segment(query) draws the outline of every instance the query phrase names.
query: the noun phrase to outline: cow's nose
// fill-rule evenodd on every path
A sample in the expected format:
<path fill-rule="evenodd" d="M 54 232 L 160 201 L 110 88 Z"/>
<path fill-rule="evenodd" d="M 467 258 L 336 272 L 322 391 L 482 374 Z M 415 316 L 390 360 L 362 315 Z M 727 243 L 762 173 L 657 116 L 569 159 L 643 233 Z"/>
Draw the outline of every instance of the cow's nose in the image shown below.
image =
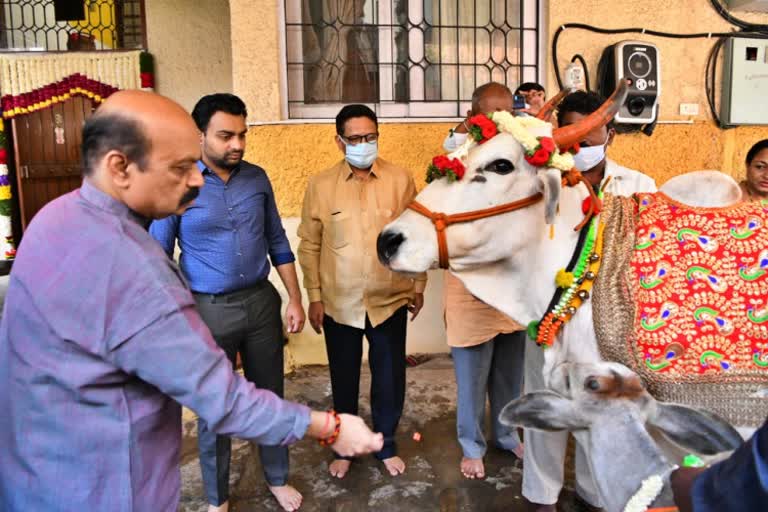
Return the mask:
<path fill-rule="evenodd" d="M 393 256 L 396 254 L 399 248 L 405 240 L 405 238 L 402 233 L 390 231 L 385 231 L 380 233 L 377 240 L 377 252 L 379 259 L 383 265 L 388 265 Z"/>

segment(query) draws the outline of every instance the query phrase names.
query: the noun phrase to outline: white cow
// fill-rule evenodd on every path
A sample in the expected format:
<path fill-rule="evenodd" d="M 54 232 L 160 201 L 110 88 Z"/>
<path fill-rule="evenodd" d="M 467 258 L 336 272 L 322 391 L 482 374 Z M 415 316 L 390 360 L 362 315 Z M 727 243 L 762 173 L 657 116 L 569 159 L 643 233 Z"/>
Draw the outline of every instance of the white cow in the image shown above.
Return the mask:
<path fill-rule="evenodd" d="M 465 285 L 471 293 L 523 325 L 539 320 L 545 312 L 556 289 L 553 277 L 558 270 L 566 267 L 577 246 L 579 233 L 573 229 L 584 220 L 582 205 L 591 192 L 584 183 L 560 187 L 564 168 L 538 167 L 528 162 L 521 139 L 552 137 L 559 147 L 566 148 L 583 139 L 586 133 L 610 119 L 623 98 L 623 87 L 602 108 L 578 124 L 553 131 L 549 123 L 525 122 L 530 133 L 524 137 L 517 131 L 502 132 L 479 145 L 468 144 L 450 156 L 461 159 L 465 170 L 461 180 L 435 179 L 416 197 L 417 207 L 406 211 L 381 232 L 378 242 L 379 259 L 395 271 L 417 273 L 440 266 L 449 268 Z M 549 386 L 568 399 L 578 398 L 570 392 L 570 383 L 563 380 L 570 374 L 616 374 L 616 363 L 601 362 L 593 322 L 591 301 L 586 301 L 560 333 L 552 348 L 545 350 L 544 377 Z M 714 171 L 701 171 L 670 180 L 661 190 L 684 203 L 705 206 L 730 205 L 740 199 L 739 187 L 730 177 Z M 722 432 L 726 440 L 720 448 L 734 448 L 739 438 L 722 420 L 713 420 L 708 428 Z M 531 426 L 530 415 L 520 422 L 515 409 L 508 409 L 506 421 Z M 621 500 L 602 495 L 610 510 L 620 510 Z M 593 474 L 603 476 L 621 473 L 595 467 L 591 459 Z M 641 423 L 654 416 L 655 406 L 637 415 Z M 584 420 L 579 428 L 589 428 L 589 421 Z M 625 401 L 623 405 L 632 408 L 637 406 Z M 466 213 L 472 220 L 461 218 Z"/>

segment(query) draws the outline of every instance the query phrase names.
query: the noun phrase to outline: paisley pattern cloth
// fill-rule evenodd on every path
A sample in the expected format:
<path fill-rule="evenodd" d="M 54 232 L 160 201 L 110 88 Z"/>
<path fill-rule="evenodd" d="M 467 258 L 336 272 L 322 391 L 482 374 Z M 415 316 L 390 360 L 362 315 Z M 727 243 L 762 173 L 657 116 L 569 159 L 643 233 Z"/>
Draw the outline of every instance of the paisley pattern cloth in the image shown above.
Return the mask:
<path fill-rule="evenodd" d="M 650 391 L 657 399 L 689 404 L 717 412 L 737 426 L 759 426 L 768 414 L 768 399 L 754 396 L 759 389 L 768 389 L 768 205 L 760 203 L 743 203 L 727 208 L 697 208 L 678 203 L 662 193 L 636 195 L 632 198 L 611 198 L 603 215 L 607 237 L 602 271 L 595 286 L 595 325 L 601 352 L 605 358 L 625 364 L 643 377 Z"/>

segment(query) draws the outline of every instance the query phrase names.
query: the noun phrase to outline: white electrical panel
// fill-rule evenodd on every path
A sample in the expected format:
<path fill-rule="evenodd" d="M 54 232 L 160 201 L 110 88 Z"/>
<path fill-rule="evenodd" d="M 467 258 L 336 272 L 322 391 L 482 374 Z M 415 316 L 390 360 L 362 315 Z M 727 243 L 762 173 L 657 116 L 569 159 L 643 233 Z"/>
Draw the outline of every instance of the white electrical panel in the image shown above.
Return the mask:
<path fill-rule="evenodd" d="M 765 97 L 768 93 L 768 39 L 753 39 L 732 37 L 728 39 L 725 45 L 724 63 L 720 112 L 721 123 L 726 126 L 739 125 L 768 125 L 768 102 Z"/>
<path fill-rule="evenodd" d="M 768 12 L 768 0 L 725 0 L 729 10 L 755 12 Z"/>

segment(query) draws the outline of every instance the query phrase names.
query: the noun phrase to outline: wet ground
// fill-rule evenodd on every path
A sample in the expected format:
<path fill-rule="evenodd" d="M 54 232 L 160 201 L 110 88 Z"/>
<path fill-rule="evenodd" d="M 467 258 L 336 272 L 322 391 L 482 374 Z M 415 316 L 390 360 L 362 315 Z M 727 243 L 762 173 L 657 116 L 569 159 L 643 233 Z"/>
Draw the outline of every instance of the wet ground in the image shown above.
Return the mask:
<path fill-rule="evenodd" d="M 342 480 L 332 478 L 327 472 L 332 456 L 330 451 L 307 439 L 291 447 L 291 482 L 304 495 L 303 512 L 328 511 L 516 511 L 525 509 L 520 493 L 522 473 L 521 462 L 511 453 L 490 448 L 485 459 L 487 477 L 483 480 L 466 480 L 459 471 L 460 451 L 455 432 L 455 384 L 451 359 L 447 355 L 434 358 L 407 370 L 407 399 L 398 437 L 399 453 L 407 465 L 406 473 L 397 477 L 390 476 L 379 461 L 370 455 L 355 461 L 349 474 Z M 258 460 L 247 442 L 235 440 L 233 444 L 232 472 L 230 478 L 231 510 L 238 512 L 281 511 L 266 487 Z M 182 467 L 183 488 L 180 510 L 184 512 L 204 512 L 206 508 L 197 456 L 196 423 L 188 412 L 185 416 Z M 316 409 L 329 409 L 331 401 L 327 367 L 303 367 L 286 377 L 286 396 Z M 362 378 L 361 415 L 370 423 L 368 393 L 370 378 L 366 370 Z M 572 489 L 566 489 L 561 497 L 560 512 L 577 512 Z M 414 431 L 422 435 L 420 443 L 413 439 Z"/>

